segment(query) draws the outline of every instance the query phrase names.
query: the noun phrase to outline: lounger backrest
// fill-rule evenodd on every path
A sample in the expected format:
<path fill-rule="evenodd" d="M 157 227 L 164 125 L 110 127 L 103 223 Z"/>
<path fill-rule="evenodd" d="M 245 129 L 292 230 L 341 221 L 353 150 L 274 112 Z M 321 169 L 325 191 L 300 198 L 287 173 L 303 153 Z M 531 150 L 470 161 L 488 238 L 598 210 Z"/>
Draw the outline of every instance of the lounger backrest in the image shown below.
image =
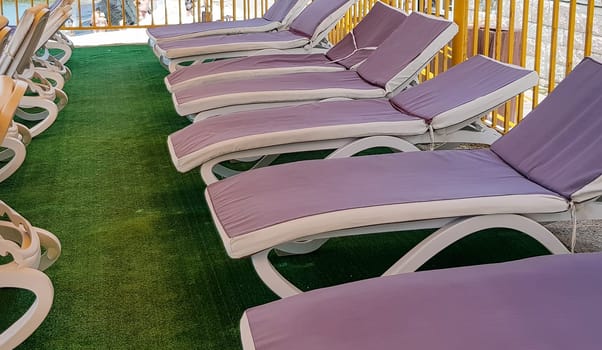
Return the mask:
<path fill-rule="evenodd" d="M 4 139 L 13 118 L 15 112 L 27 88 L 27 84 L 22 81 L 16 81 L 7 76 L 0 76 L 0 143 Z"/>
<path fill-rule="evenodd" d="M 66 21 L 70 18 L 72 9 L 71 5 L 66 4 L 50 12 L 48 20 L 44 30 L 41 34 L 36 47 L 35 51 L 39 50 L 60 28 Z M 56 2 L 61 2 L 60 0 Z"/>
<path fill-rule="evenodd" d="M 451 21 L 413 11 L 408 17 L 358 68 L 358 74 L 365 80 L 370 83 L 383 88 L 388 92 L 395 90 L 408 84 L 416 75 L 432 58 L 442 48 L 456 35 L 458 29 L 457 25 Z"/>
<path fill-rule="evenodd" d="M 307 0 L 276 0 L 274 4 L 270 7 L 264 15 L 263 18 L 269 21 L 279 22 L 284 24 L 288 24 L 288 22 L 294 18 L 303 8 L 307 4 Z"/>
<path fill-rule="evenodd" d="M 372 8 L 364 18 L 357 24 L 355 28 L 338 43 L 329 50 L 326 55 L 330 60 L 335 61 L 349 69 L 365 60 L 371 54 L 374 49 L 365 49 L 361 50 L 362 48 L 374 48 L 379 46 L 395 29 L 401 25 L 408 15 L 396 8 L 387 5 L 381 2 L 376 2 Z M 356 42 L 357 47 L 354 46 L 354 37 Z M 357 48 L 359 51 L 354 52 Z"/>
<path fill-rule="evenodd" d="M 25 61 L 23 58 L 28 50 L 33 39 L 39 37 L 39 33 L 34 29 L 41 26 L 42 31 L 48 17 L 48 10 L 45 4 L 40 4 L 26 10 L 20 20 L 6 48 L 0 57 L 0 74 L 3 75 L 13 76 L 21 67 L 23 61 L 29 62 L 31 55 Z"/>
<path fill-rule="evenodd" d="M 18 62 L 16 69 L 16 74 L 21 74 L 25 70 L 31 66 L 31 59 L 37 50 L 39 41 L 44 32 L 49 16 L 49 12 L 45 4 L 43 6 L 33 22 L 33 26 L 28 34 L 28 38 L 26 43 L 15 58 L 15 62 Z"/>
<path fill-rule="evenodd" d="M 517 126 L 493 144 L 491 149 L 516 170 L 533 181 L 576 202 L 581 202 L 602 195 L 602 63 L 586 57 L 556 88 L 550 95 L 546 98 Z"/>
<path fill-rule="evenodd" d="M 291 24 L 289 30 L 294 33 L 309 38 L 311 38 L 318 33 L 320 29 L 341 17 L 346 11 L 349 6 L 357 0 L 315 0 L 304 9 Z"/>
<path fill-rule="evenodd" d="M 514 96 L 536 85 L 538 81 L 538 76 L 536 72 L 517 66 L 502 63 L 483 56 L 477 55 L 439 75 L 434 79 L 428 80 L 412 88 L 403 91 L 390 100 L 394 107 L 406 114 L 421 118 L 430 123 L 440 124 L 439 120 L 446 115 L 458 115 L 458 120 L 445 120 L 446 125 L 434 125 L 435 128 L 446 127 L 466 120 L 471 117 L 477 117 L 484 113 L 483 105 L 493 108 Z"/>

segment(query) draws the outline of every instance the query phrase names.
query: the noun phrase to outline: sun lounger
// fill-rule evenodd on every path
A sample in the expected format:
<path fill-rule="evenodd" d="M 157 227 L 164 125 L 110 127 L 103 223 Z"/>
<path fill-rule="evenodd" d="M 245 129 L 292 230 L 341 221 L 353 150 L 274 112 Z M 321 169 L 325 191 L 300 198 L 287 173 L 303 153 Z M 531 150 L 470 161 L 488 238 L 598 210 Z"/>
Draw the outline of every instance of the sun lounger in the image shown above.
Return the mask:
<path fill-rule="evenodd" d="M 372 279 L 315 291 L 249 309 L 244 313 L 240 325 L 243 350 L 301 350 L 309 349 L 354 350 L 374 349 L 385 350 L 403 349 L 422 350 L 445 349 L 474 349 L 505 350 L 509 349 L 550 350 L 578 349 L 591 350 L 600 349 L 599 323 L 602 307 L 599 298 L 602 293 L 602 253 L 545 256 L 504 263 L 422 272 Z"/>
<path fill-rule="evenodd" d="M 453 37 L 457 31 L 457 26 L 452 22 L 436 17 L 414 12 L 405 19 L 401 25 L 384 40 L 355 71 L 317 72 L 287 74 L 270 77 L 253 78 L 205 84 L 199 88 L 193 87 L 179 90 L 172 94 L 176 111 L 182 116 L 196 114 L 196 120 L 239 111 L 286 105 L 297 104 L 336 98 L 360 99 L 384 97 L 409 85 L 416 77 L 419 72 Z"/>
<path fill-rule="evenodd" d="M 25 159 L 26 151 L 26 145 L 23 141 L 29 141 L 21 139 L 19 131 L 23 132 L 27 135 L 28 131 L 19 130 L 19 127 L 14 125 L 13 121 L 13 117 L 19 103 L 27 89 L 27 85 L 21 81 L 16 81 L 7 76 L 0 76 L 0 88 L 2 92 L 0 96 L 0 140 L 2 140 L 1 146 L 3 149 L 0 153 L 0 160 L 4 163 L 0 171 L 0 183 L 8 178 L 21 166 Z"/>
<path fill-rule="evenodd" d="M 162 63 L 168 66 L 170 71 L 175 71 L 177 66 L 185 62 L 198 61 L 228 57 L 236 57 L 247 56 L 261 50 L 270 49 L 285 50 L 292 53 L 311 53 L 315 51 L 325 51 L 325 49 L 315 49 L 323 40 L 350 6 L 358 0 L 315 0 L 310 4 L 297 16 L 288 29 L 276 32 L 254 33 L 248 33 L 232 35 L 216 35 L 205 37 L 185 39 L 163 43 L 159 43 L 154 46 L 154 52 L 160 59 Z"/>
<path fill-rule="evenodd" d="M 35 49 L 43 32 L 48 19 L 48 10 L 45 5 L 37 5 L 26 10 L 8 44 L 0 56 L 0 74 L 9 76 L 27 82 L 29 91 L 33 94 L 23 97 L 16 115 L 25 120 L 37 122 L 29 131 L 34 138 L 53 124 L 59 112 L 67 103 L 67 96 L 63 91 L 55 87 L 46 79 L 37 73 L 32 67 L 31 57 L 34 55 Z"/>
<path fill-rule="evenodd" d="M 254 77 L 279 75 L 291 73 L 312 72 L 327 72 L 353 69 L 367 58 L 369 54 L 381 44 L 405 19 L 407 15 L 396 8 L 377 2 L 357 26 L 339 42 L 325 53 L 303 54 L 287 54 L 283 53 L 269 54 L 262 53 L 254 56 L 196 64 L 187 67 L 183 67 L 166 76 L 165 81 L 167 89 L 171 92 L 191 86 L 200 86 L 204 83 L 212 83 L 229 80 L 234 80 Z"/>
<path fill-rule="evenodd" d="M 201 120 L 169 136 L 168 143 L 172 161 L 179 171 L 184 172 L 200 167 L 204 182 L 209 183 L 217 181 L 214 172 L 225 177 L 229 171 L 219 165 L 224 161 L 248 157 L 267 156 L 273 161 L 278 154 L 313 150 L 351 148 L 360 144 L 365 147 L 372 139 L 382 143 L 382 137 L 390 137 L 397 145 L 405 140 L 408 144 L 405 150 L 416 150 L 415 144 L 456 143 L 472 143 L 491 144 L 499 137 L 499 133 L 482 125 L 481 117 L 504 102 L 537 84 L 538 78 L 537 73 L 520 67 L 504 64 L 483 56 L 476 56 L 430 80 L 401 92 L 391 99 L 357 100 L 334 101 L 235 113 L 224 117 Z M 264 166 L 270 163 L 265 159 L 260 164 Z"/>
<path fill-rule="evenodd" d="M 233 258 L 251 257 L 261 279 L 278 295 L 283 297 L 299 293 L 298 289 L 277 272 L 268 260 L 268 253 L 275 248 L 289 253 L 308 252 L 318 248 L 326 238 L 380 232 L 390 232 L 421 228 L 439 228 L 394 264 L 385 274 L 414 271 L 439 252 L 458 240 L 480 230 L 497 227 L 517 230 L 531 237 L 555 254 L 569 252 L 556 237 L 540 223 L 554 221 L 572 221 L 575 230 L 577 219 L 602 219 L 602 152 L 602 119 L 598 112 L 602 106 L 599 92 L 602 88 L 602 63 L 586 57 L 524 121 L 493 144 L 491 149 L 412 152 L 373 156 L 347 157 L 353 154 L 338 153 L 341 158 L 298 162 L 249 171 L 208 185 L 204 193 L 215 224 L 228 254 Z M 576 239 L 574 230 L 571 247 Z"/>
<path fill-rule="evenodd" d="M 226 35 L 246 33 L 267 32 L 284 29 L 292 22 L 307 4 L 307 0 L 277 0 L 267 11 L 262 17 L 245 20 L 207 22 L 183 24 L 170 25 L 147 29 L 147 33 L 151 47 L 158 43 L 162 43 L 177 40 L 216 35 Z"/>
<path fill-rule="evenodd" d="M 0 265 L 0 288 L 12 288 L 28 290 L 34 294 L 36 299 L 25 313 L 17 320 L 0 334 L 0 349 L 14 349 L 38 328 L 47 315 L 52 305 L 54 293 L 52 283 L 42 271 L 54 263 L 60 254 L 60 243 L 56 237 L 48 231 L 35 227 L 6 204 L 0 201 L 0 213 L 2 217 L 6 216 L 9 220 L 0 220 L 0 255 L 6 256 L 10 255 L 12 260 Z"/>

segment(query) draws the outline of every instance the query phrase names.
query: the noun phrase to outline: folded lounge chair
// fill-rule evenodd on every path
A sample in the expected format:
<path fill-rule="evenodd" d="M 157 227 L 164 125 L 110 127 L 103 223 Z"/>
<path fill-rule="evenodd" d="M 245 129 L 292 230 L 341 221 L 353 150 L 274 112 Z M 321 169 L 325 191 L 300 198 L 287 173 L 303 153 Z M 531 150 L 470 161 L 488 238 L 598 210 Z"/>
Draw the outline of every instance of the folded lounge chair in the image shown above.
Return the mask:
<path fill-rule="evenodd" d="M 372 279 L 310 292 L 247 310 L 241 320 L 241 337 L 244 350 L 309 349 L 352 350 L 376 349 L 383 350 L 403 349 L 422 350 L 445 349 L 477 349 L 500 350 L 512 349 L 551 350 L 577 349 L 592 350 L 600 348 L 599 324 L 602 307 L 600 300 L 602 293 L 602 253 L 545 256 L 504 263 L 431 271 Z"/>
<path fill-rule="evenodd" d="M 16 115 L 23 119 L 38 122 L 30 130 L 31 136 L 35 137 L 52 125 L 56 119 L 58 112 L 67 104 L 67 96 L 63 91 L 55 87 L 46 79 L 35 71 L 31 60 L 48 19 L 49 10 L 42 3 L 26 10 L 8 44 L 0 56 L 0 74 L 9 76 L 27 82 L 29 91 L 33 94 L 23 97 Z"/>
<path fill-rule="evenodd" d="M 338 21 L 357 0 L 315 0 L 304 9 L 291 24 L 289 29 L 276 32 L 238 34 L 234 35 L 217 35 L 205 37 L 186 39 L 163 43 L 159 43 L 154 46 L 154 51 L 163 64 L 167 65 L 172 72 L 180 65 L 185 62 L 219 58 L 248 56 L 261 50 L 270 49 L 285 50 L 290 53 L 311 53 L 315 51 L 326 51 L 322 49 L 316 49 Z"/>
<path fill-rule="evenodd" d="M 170 25 L 147 29 L 147 33 L 151 47 L 158 43 L 162 43 L 177 40 L 216 35 L 236 34 L 262 32 L 267 32 L 284 29 L 291 23 L 307 4 L 307 0 L 277 0 L 267 11 L 261 18 L 255 18 L 246 20 L 232 21 L 222 21 L 182 24 Z"/>
<path fill-rule="evenodd" d="M 325 53 L 303 54 L 261 54 L 247 57 L 203 63 L 198 63 L 188 67 L 183 67 L 166 76 L 165 81 L 167 89 L 171 92 L 191 86 L 200 86 L 204 83 L 212 83 L 229 80 L 234 80 L 254 77 L 279 75 L 291 73 L 310 72 L 326 72 L 353 69 L 367 58 L 369 54 L 381 44 L 407 17 L 405 13 L 396 8 L 377 2 L 359 24 L 338 43 Z"/>
<path fill-rule="evenodd" d="M 219 164 L 225 161 L 247 157 L 266 156 L 257 166 L 267 166 L 278 154 L 313 150 L 364 147 L 375 140 L 379 145 L 385 136 L 398 146 L 404 139 L 408 144 L 404 151 L 417 150 L 414 144 L 455 143 L 472 143 L 491 144 L 499 137 L 499 133 L 483 125 L 481 117 L 504 102 L 537 84 L 538 78 L 537 73 L 520 67 L 504 64 L 483 56 L 475 56 L 434 78 L 401 92 L 391 99 L 357 100 L 334 101 L 235 113 L 227 116 L 198 121 L 169 136 L 168 143 L 172 161 L 179 171 L 184 172 L 200 167 L 204 182 L 209 183 L 217 181 L 214 172 L 224 178 L 233 172 Z"/>
<path fill-rule="evenodd" d="M 210 117 L 239 111 L 286 105 L 297 104 L 334 98 L 350 98 L 355 99 L 384 97 L 404 88 L 414 81 L 419 72 L 453 37 L 457 31 L 457 27 L 453 22 L 414 11 L 381 43 L 355 71 L 315 72 L 287 74 L 270 77 L 263 77 L 204 84 L 198 88 L 195 86 L 179 90 L 172 94 L 176 111 L 181 115 L 197 114 L 196 121 Z"/>
<path fill-rule="evenodd" d="M 233 258 L 252 256 L 253 263 L 260 277 L 280 297 L 298 294 L 299 290 L 277 272 L 268 260 L 268 253 L 275 248 L 290 253 L 302 253 L 317 249 L 327 238 L 378 232 L 399 231 L 420 228 L 439 228 L 392 266 L 385 274 L 414 271 L 444 248 L 460 239 L 480 230 L 497 227 L 515 229 L 533 238 L 553 253 L 567 253 L 567 249 L 541 222 L 572 220 L 576 230 L 576 219 L 602 218 L 602 136 L 602 119 L 599 112 L 602 102 L 599 92 L 602 88 L 602 63 L 586 57 L 524 121 L 493 144 L 491 149 L 403 153 L 298 162 L 249 171 L 208 185 L 205 194 L 215 224 L 228 254 Z M 340 152 L 339 157 L 350 156 Z"/>
<path fill-rule="evenodd" d="M 37 297 L 25 314 L 0 334 L 0 349 L 14 349 L 38 328 L 47 315 L 52 305 L 54 293 L 52 283 L 42 271 L 54 263 L 60 254 L 60 243 L 56 237 L 48 231 L 35 227 L 6 204 L 0 201 L 0 215 L 9 219 L 0 221 L 0 256 L 12 256 L 12 261 L 0 265 L 0 288 L 12 288 L 28 290 Z"/>
<path fill-rule="evenodd" d="M 27 89 L 27 85 L 21 81 L 16 81 L 7 76 L 0 76 L 0 134 L 1 146 L 3 149 L 0 153 L 0 159 L 4 164 L 0 170 L 0 183 L 8 178 L 21 166 L 25 159 L 26 153 L 26 144 L 31 139 L 28 134 L 28 130 L 13 123 L 13 117 L 19 103 Z M 25 140 L 20 136 L 21 132 L 26 136 Z"/>

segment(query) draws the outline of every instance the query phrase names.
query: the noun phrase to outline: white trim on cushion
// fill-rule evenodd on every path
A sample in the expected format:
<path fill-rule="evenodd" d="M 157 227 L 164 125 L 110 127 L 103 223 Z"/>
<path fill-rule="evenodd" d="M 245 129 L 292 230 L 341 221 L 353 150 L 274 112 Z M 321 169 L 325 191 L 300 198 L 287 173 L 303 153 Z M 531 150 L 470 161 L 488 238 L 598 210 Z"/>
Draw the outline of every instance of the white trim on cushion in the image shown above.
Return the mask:
<path fill-rule="evenodd" d="M 495 214 L 513 214 L 558 213 L 568 210 L 569 204 L 563 197 L 548 195 L 517 195 L 471 198 L 387 205 L 337 211 L 309 216 L 285 222 L 232 238 L 227 235 L 214 210 L 211 198 L 206 189 L 205 196 L 214 222 L 228 255 L 233 258 L 242 258 L 283 243 L 299 240 L 313 235 L 356 227 L 360 227 L 384 224 L 443 218 Z"/>
<path fill-rule="evenodd" d="M 178 171 L 187 172 L 210 160 L 230 153 L 279 145 L 349 138 L 357 138 L 384 135 L 394 135 L 399 136 L 423 134 L 429 129 L 423 119 L 418 119 L 412 121 L 380 122 L 335 125 L 315 127 L 250 135 L 218 142 L 179 158 L 175 156 L 170 136 L 168 139 L 168 146 L 172 161 Z"/>
<path fill-rule="evenodd" d="M 242 316 L 240 322 L 240 326 L 241 342 L 244 350 L 256 350 L 255 345 L 250 328 L 250 325 L 248 320 L 246 310 Z"/>
<path fill-rule="evenodd" d="M 298 0 L 296 5 L 292 8 L 282 21 L 281 26 L 282 24 L 282 29 L 288 28 L 293 20 L 303 11 L 306 6 L 307 6 L 308 2 L 307 0 Z"/>
<path fill-rule="evenodd" d="M 253 104 L 265 102 L 274 102 L 289 101 L 293 104 L 295 101 L 314 100 L 318 100 L 336 97 L 345 97 L 354 99 L 365 98 L 379 98 L 384 97 L 385 91 L 378 87 L 374 87 L 370 89 L 356 89 L 334 88 L 302 90 L 274 91 L 261 91 L 226 94 L 214 96 L 206 98 L 201 98 L 184 103 L 179 104 L 174 93 L 172 97 L 176 111 L 183 116 L 219 108 L 226 106 Z"/>

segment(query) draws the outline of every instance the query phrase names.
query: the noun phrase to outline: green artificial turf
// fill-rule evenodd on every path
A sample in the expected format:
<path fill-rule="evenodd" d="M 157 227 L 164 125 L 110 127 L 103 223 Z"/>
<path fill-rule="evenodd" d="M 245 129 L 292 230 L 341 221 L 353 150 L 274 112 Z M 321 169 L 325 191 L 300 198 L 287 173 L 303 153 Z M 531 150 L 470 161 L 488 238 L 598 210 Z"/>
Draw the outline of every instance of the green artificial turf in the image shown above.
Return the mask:
<path fill-rule="evenodd" d="M 180 175 L 171 164 L 166 145 L 166 135 L 187 125 L 187 121 L 175 113 L 170 97 L 162 82 L 166 73 L 146 45 L 76 49 L 69 63 L 74 76 L 65 88 L 70 100 L 54 125 L 30 144 L 25 164 L 11 178 L 0 184 L 0 197 L 35 225 L 49 230 L 60 238 L 64 252 L 58 262 L 47 271 L 55 286 L 54 306 L 44 323 L 20 348 L 27 349 L 239 349 L 238 321 L 245 308 L 275 300 L 274 296 L 256 276 L 248 259 L 234 260 L 228 258 L 216 233 L 203 197 L 204 186 L 197 171 Z M 425 236 L 426 231 L 336 239 L 327 243 L 321 250 L 309 256 L 274 258 L 277 266 L 303 288 L 314 288 L 377 275 Z M 451 247 L 429 262 L 427 269 L 505 260 L 546 253 L 544 249 L 522 235 L 509 231 L 491 230 L 470 237 Z M 5 329 L 33 300 L 27 292 L 0 289 L 0 328 Z"/>

